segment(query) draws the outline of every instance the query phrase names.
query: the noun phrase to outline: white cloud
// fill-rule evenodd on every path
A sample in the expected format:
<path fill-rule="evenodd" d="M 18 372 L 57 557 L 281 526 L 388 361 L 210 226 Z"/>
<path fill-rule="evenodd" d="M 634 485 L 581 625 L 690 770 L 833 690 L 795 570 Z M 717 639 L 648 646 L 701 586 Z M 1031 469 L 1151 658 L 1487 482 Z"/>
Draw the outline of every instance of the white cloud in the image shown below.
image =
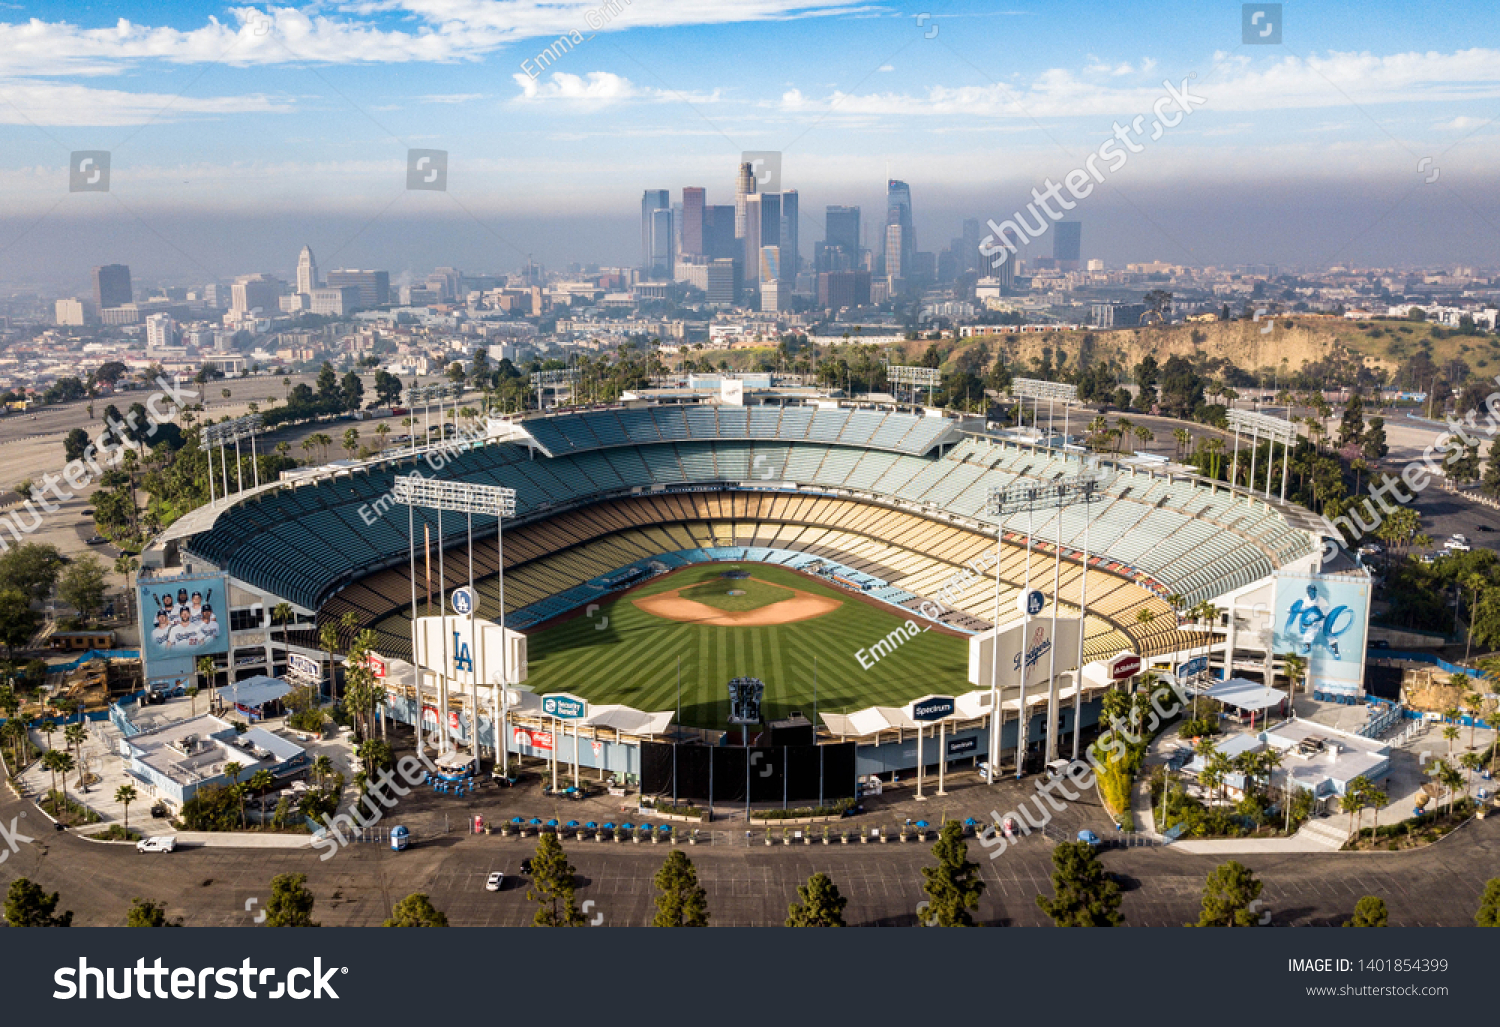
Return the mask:
<path fill-rule="evenodd" d="M 1401 103 L 1482 100 L 1500 97 L 1500 51 L 1479 48 L 1449 53 L 1407 53 L 1381 57 L 1365 53 L 1333 53 L 1317 58 L 1282 57 L 1267 66 L 1253 67 L 1249 58 L 1219 54 L 1221 65 L 1210 74 L 1196 74 L 1190 84 L 1192 93 L 1210 98 L 1203 110 L 1248 111 Z M 794 88 L 784 93 L 779 106 L 787 112 L 812 113 L 1021 117 L 1121 116 L 1127 112 L 1145 112 L 1163 92 L 1161 84 L 1109 85 L 1087 80 L 1063 68 L 1044 71 L 1027 84 L 953 87 L 935 86 L 920 94 L 880 92 L 853 94 L 836 91 L 815 99 Z M 1129 65 L 1109 67 L 1101 62 L 1085 67 L 1085 75 L 1109 70 L 1110 76 L 1128 74 Z M 1173 76 L 1174 85 L 1180 86 L 1183 75 Z"/>
<path fill-rule="evenodd" d="M 877 69 L 877 71 L 882 72 L 892 72 L 895 70 L 893 65 L 889 64 L 884 64 Z"/>
<path fill-rule="evenodd" d="M 419 102 L 427 104 L 448 104 L 453 105 L 466 103 L 486 98 L 486 94 L 478 93 L 462 93 L 460 94 L 435 94 L 416 97 Z"/>
<path fill-rule="evenodd" d="M 550 76 L 533 79 L 525 73 L 515 73 L 512 77 L 523 92 L 513 100 L 519 103 L 546 101 L 567 101 L 596 106 L 634 100 L 657 102 L 681 101 L 696 104 L 715 103 L 721 99 L 718 91 L 708 94 L 692 93 L 638 86 L 627 78 L 609 72 L 593 71 L 582 76 L 554 71 Z"/>
<path fill-rule="evenodd" d="M 291 102 L 258 94 L 227 97 L 199 98 L 159 93 L 137 93 L 47 82 L 23 81 L 0 82 L 0 123 L 51 126 L 117 126 L 180 120 L 190 116 L 285 112 L 292 109 Z"/>
<path fill-rule="evenodd" d="M 1461 131 L 1476 128 L 1486 123 L 1487 119 L 1465 116 L 1459 116 L 1434 125 L 1437 130 L 1444 131 Z"/>

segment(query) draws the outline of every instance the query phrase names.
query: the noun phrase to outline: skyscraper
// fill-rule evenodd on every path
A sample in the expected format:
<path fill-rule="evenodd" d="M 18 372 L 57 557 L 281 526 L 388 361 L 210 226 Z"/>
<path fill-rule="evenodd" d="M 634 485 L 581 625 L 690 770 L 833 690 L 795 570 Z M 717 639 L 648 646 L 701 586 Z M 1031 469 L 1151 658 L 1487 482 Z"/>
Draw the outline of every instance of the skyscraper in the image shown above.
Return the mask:
<path fill-rule="evenodd" d="M 707 254 L 705 243 L 704 220 L 706 193 L 703 187 L 685 187 L 683 190 L 681 235 L 682 241 L 681 252 L 685 255 L 697 256 Z"/>
<path fill-rule="evenodd" d="M 741 251 L 739 257 L 746 272 L 746 280 L 750 281 L 756 274 L 762 240 L 762 229 L 764 222 L 761 211 L 761 206 L 764 199 L 763 195 L 751 193 L 745 196 L 743 208 L 737 211 L 736 221 L 737 229 L 737 238 L 741 244 Z"/>
<path fill-rule="evenodd" d="M 1081 223 L 1074 221 L 1064 221 L 1053 224 L 1053 256 L 1059 269 L 1069 271 L 1078 269 L 1081 255 Z"/>
<path fill-rule="evenodd" d="M 903 279 L 910 273 L 910 266 L 903 260 L 907 249 L 906 234 L 901 224 L 892 223 L 886 226 L 884 251 L 885 259 L 885 271 L 887 279 L 893 282 Z"/>
<path fill-rule="evenodd" d="M 376 270 L 335 269 L 327 274 L 326 284 L 328 288 L 335 289 L 350 286 L 360 289 L 359 304 L 361 308 L 372 308 L 390 303 L 389 275 L 388 271 Z"/>
<path fill-rule="evenodd" d="M 96 305 L 101 309 L 121 306 L 132 302 L 133 296 L 129 266 L 116 264 L 96 267 L 92 270 Z"/>
<path fill-rule="evenodd" d="M 824 241 L 815 249 L 815 269 L 818 273 L 850 270 L 858 267 L 860 244 L 860 207 L 829 205 L 825 211 L 825 224 Z"/>
<path fill-rule="evenodd" d="M 298 294 L 310 295 L 314 289 L 319 288 L 318 271 L 313 253 L 308 245 L 304 245 L 299 255 L 296 276 L 296 290 Z"/>
<path fill-rule="evenodd" d="M 735 239 L 744 239 L 747 231 L 747 198 L 756 193 L 756 182 L 753 163 L 745 162 L 739 165 L 736 178 L 735 205 Z"/>
<path fill-rule="evenodd" d="M 713 205 L 704 208 L 704 253 L 715 259 L 728 258 L 732 259 L 738 256 L 737 239 L 735 234 L 736 216 L 736 208 L 732 205 Z"/>
<path fill-rule="evenodd" d="M 658 208 L 652 212 L 649 225 L 650 232 L 648 269 L 652 276 L 658 278 L 671 278 L 673 273 L 674 224 L 673 211 L 669 208 Z"/>
<path fill-rule="evenodd" d="M 970 218 L 964 220 L 963 225 L 959 269 L 965 271 L 976 270 L 979 266 L 980 256 L 978 249 L 980 237 L 980 223 L 978 219 Z"/>
<path fill-rule="evenodd" d="M 757 249 L 768 247 L 781 247 L 782 213 L 782 194 L 778 193 L 758 193 L 760 217 L 759 233 Z M 747 251 L 753 256 L 756 251 Z"/>
<path fill-rule="evenodd" d="M 898 227 L 902 230 L 894 237 L 899 241 L 894 264 L 890 247 L 891 233 L 887 231 L 886 273 L 889 278 L 903 278 L 911 275 L 916 244 L 913 225 L 911 193 L 908 184 L 899 180 L 888 180 L 887 227 Z"/>
<path fill-rule="evenodd" d="M 800 260 L 798 244 L 799 198 L 797 190 L 786 190 L 781 193 L 779 244 L 781 249 L 782 273 L 782 281 L 793 282 L 800 268 Z"/>
<path fill-rule="evenodd" d="M 652 236 L 652 216 L 655 211 L 664 209 L 670 211 L 671 204 L 669 189 L 648 189 L 643 192 L 641 207 L 641 247 L 642 257 L 640 267 L 649 270 L 652 266 L 653 243 Z"/>

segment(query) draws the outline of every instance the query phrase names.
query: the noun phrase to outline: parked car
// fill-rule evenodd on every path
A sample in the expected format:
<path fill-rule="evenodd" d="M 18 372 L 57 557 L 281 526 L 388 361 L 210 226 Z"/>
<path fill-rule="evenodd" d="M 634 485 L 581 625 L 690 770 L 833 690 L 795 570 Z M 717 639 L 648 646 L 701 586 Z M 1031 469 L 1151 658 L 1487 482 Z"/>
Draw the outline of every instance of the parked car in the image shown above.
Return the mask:
<path fill-rule="evenodd" d="M 503 872 L 493 872 L 488 875 L 485 886 L 487 891 L 496 892 L 502 890 L 504 882 L 504 876 Z"/>
<path fill-rule="evenodd" d="M 174 836 L 155 836 L 142 839 L 137 844 L 137 850 L 142 853 L 157 852 L 164 852 L 169 853 L 175 850 L 176 841 Z"/>
<path fill-rule="evenodd" d="M 520 869 L 523 874 L 532 874 L 533 863 L 531 858 L 524 858 L 520 864 Z"/>
<path fill-rule="evenodd" d="M 86 544 L 92 546 L 106 544 L 109 540 L 100 535 L 93 535 L 86 540 Z"/>
<path fill-rule="evenodd" d="M 1483 532 L 1491 532 L 1495 530 L 1489 525 L 1481 523 L 1477 525 L 1477 530 Z"/>

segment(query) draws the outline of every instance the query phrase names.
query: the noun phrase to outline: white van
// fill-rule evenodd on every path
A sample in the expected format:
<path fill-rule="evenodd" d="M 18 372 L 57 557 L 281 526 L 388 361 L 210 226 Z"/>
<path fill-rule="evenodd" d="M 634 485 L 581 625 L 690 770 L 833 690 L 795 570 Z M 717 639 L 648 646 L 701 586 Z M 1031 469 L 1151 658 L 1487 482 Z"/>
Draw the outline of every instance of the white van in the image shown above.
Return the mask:
<path fill-rule="evenodd" d="M 165 852 L 169 853 L 175 850 L 176 841 L 174 836 L 156 836 L 143 839 L 137 843 L 137 850 L 142 853 L 155 852 Z"/>

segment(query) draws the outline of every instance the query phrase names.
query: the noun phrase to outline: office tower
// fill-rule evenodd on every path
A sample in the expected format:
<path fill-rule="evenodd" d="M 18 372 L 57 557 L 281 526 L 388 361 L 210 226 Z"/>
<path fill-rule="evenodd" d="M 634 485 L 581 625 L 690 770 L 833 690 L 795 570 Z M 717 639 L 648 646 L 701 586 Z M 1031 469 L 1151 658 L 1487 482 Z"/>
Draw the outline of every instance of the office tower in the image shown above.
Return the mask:
<path fill-rule="evenodd" d="M 781 265 L 782 259 L 782 252 L 779 246 L 763 246 L 759 252 L 759 279 L 761 283 L 780 281 L 783 277 Z"/>
<path fill-rule="evenodd" d="M 747 199 L 756 193 L 756 182 L 753 164 L 746 162 L 739 165 L 736 180 L 735 203 L 735 239 L 744 239 L 747 231 Z"/>
<path fill-rule="evenodd" d="M 299 255 L 296 276 L 296 290 L 298 294 L 310 295 L 313 290 L 319 287 L 317 265 L 310 246 L 304 245 Z"/>
<path fill-rule="evenodd" d="M 818 275 L 818 302 L 820 307 L 827 309 L 838 309 L 870 305 L 871 299 L 871 274 L 867 271 L 835 271 Z"/>
<path fill-rule="evenodd" d="M 800 268 L 800 260 L 798 243 L 799 199 L 797 190 L 786 190 L 781 193 L 780 228 L 779 244 L 782 250 L 783 281 L 793 282 Z"/>
<path fill-rule="evenodd" d="M 239 314 L 259 310 L 267 315 L 280 312 L 280 298 L 285 292 L 285 283 L 267 274 L 252 274 L 238 277 L 231 285 L 231 310 Z"/>
<path fill-rule="evenodd" d="M 652 235 L 652 217 L 655 211 L 663 209 L 670 211 L 671 202 L 669 190 L 661 189 L 648 189 L 643 192 L 641 204 L 641 249 L 642 257 L 640 265 L 644 270 L 652 267 L 653 240 Z"/>
<path fill-rule="evenodd" d="M 701 187 L 685 187 L 682 192 L 681 253 L 686 256 L 700 256 L 709 254 L 705 242 L 705 212 L 706 190 Z"/>
<path fill-rule="evenodd" d="M 759 252 L 762 242 L 762 229 L 764 222 L 761 211 L 761 206 L 764 200 L 762 195 L 752 193 L 745 197 L 742 211 L 737 211 L 736 223 L 738 232 L 737 237 L 741 244 L 741 258 L 747 279 L 754 277 L 758 266 Z"/>
<path fill-rule="evenodd" d="M 899 226 L 902 230 L 899 236 L 900 246 L 895 269 L 893 269 L 888 250 L 886 272 L 888 277 L 902 278 L 911 276 L 913 257 L 916 250 L 916 239 L 913 225 L 912 204 L 909 186 L 901 180 L 888 180 L 887 226 Z"/>
<path fill-rule="evenodd" d="M 962 243 L 960 253 L 959 269 L 963 271 L 970 271 L 978 269 L 980 262 L 980 255 L 978 250 L 980 238 L 980 220 L 972 218 L 964 219 L 962 231 Z"/>
<path fill-rule="evenodd" d="M 361 301 L 360 289 L 355 286 L 316 288 L 310 294 L 311 313 L 318 315 L 335 316 L 343 316 L 358 308 Z"/>
<path fill-rule="evenodd" d="M 649 257 L 647 269 L 653 278 L 670 278 L 673 273 L 673 251 L 674 245 L 673 214 L 670 208 L 659 208 L 652 212 L 649 224 Z"/>
<path fill-rule="evenodd" d="M 760 222 L 758 244 L 757 250 L 770 246 L 778 247 L 782 245 L 781 233 L 782 225 L 782 193 L 760 193 L 759 200 Z M 756 250 L 750 252 L 756 255 Z"/>
<path fill-rule="evenodd" d="M 735 259 L 739 254 L 735 232 L 736 212 L 734 205 L 715 205 L 704 208 L 704 236 L 705 254 L 716 260 L 723 258 Z"/>
<path fill-rule="evenodd" d="M 762 246 L 759 252 L 759 288 L 761 297 L 760 310 L 764 312 L 778 312 L 781 308 L 781 300 L 784 295 L 789 296 L 791 290 L 783 285 L 782 251 L 778 245 Z"/>
<path fill-rule="evenodd" d="M 68 298 L 55 301 L 54 311 L 56 323 L 61 326 L 84 326 L 88 320 L 88 312 L 83 301 L 76 298 Z"/>
<path fill-rule="evenodd" d="M 176 327 L 174 321 L 169 315 L 163 313 L 148 316 L 146 320 L 147 348 L 152 350 L 165 348 L 175 345 L 176 339 Z"/>
<path fill-rule="evenodd" d="M 449 267 L 438 267 L 433 270 L 426 279 L 426 289 L 437 293 L 438 300 L 455 300 L 463 298 L 463 273 L 457 269 Z"/>
<path fill-rule="evenodd" d="M 100 309 L 122 306 L 131 302 L 133 297 L 129 267 L 125 265 L 117 264 L 95 267 L 92 272 L 93 276 L 95 302 Z"/>
<path fill-rule="evenodd" d="M 732 306 L 737 302 L 741 283 L 741 264 L 731 257 L 715 258 L 706 268 L 705 289 L 708 304 L 714 306 Z M 731 211 L 727 216 L 726 224 L 731 230 L 733 225 L 733 207 L 726 206 L 720 209 Z M 733 244 L 732 235 L 729 242 Z"/>
<path fill-rule="evenodd" d="M 884 251 L 885 263 L 885 278 L 894 281 L 903 280 L 910 270 L 902 259 L 907 247 L 903 225 L 893 223 L 886 226 Z M 896 291 L 893 285 L 892 292 Z"/>
<path fill-rule="evenodd" d="M 1074 221 L 1062 221 L 1053 225 L 1053 255 L 1058 268 L 1067 271 L 1078 270 L 1081 251 L 1081 223 Z"/>
<path fill-rule="evenodd" d="M 860 208 L 856 206 L 839 206 L 831 205 L 826 208 L 825 217 L 825 242 L 837 248 L 850 257 L 851 261 L 856 260 L 860 245 Z"/>
<path fill-rule="evenodd" d="M 341 269 L 328 272 L 326 279 L 326 287 L 333 289 L 349 286 L 357 287 L 360 291 L 359 307 L 367 309 L 384 305 L 390 302 L 389 273 L 385 271 L 369 270 Z"/>

